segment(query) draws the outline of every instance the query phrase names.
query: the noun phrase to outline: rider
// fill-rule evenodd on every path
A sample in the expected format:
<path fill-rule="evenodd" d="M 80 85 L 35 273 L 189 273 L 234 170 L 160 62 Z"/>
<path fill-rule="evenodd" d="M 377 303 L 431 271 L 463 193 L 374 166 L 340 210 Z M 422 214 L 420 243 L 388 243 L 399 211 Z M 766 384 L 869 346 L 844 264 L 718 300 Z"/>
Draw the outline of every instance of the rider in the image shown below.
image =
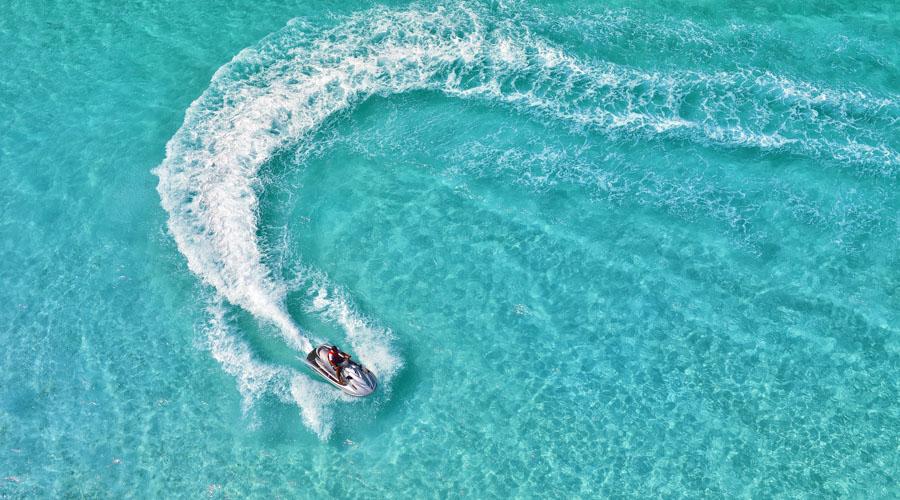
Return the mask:
<path fill-rule="evenodd" d="M 348 363 L 351 357 L 349 354 L 340 351 L 340 349 L 335 346 L 330 346 L 327 354 L 327 358 L 335 373 L 340 384 L 344 384 L 346 383 L 343 377 L 342 370 Z"/>

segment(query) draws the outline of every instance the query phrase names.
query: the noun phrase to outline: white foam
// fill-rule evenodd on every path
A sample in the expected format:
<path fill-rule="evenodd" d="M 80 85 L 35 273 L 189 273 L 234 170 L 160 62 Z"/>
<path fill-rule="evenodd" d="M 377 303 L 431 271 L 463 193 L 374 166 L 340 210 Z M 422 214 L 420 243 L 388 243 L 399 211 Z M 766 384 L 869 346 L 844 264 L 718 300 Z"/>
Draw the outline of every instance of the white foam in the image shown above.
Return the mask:
<path fill-rule="evenodd" d="M 371 320 L 358 313 L 353 307 L 342 290 L 333 287 L 329 288 L 327 284 L 319 283 L 312 289 L 315 294 L 310 306 L 307 310 L 339 325 L 346 333 L 347 339 L 355 352 L 365 359 L 367 365 L 381 380 L 389 382 L 402 365 L 400 358 L 391 350 L 389 341 L 392 336 L 389 330 L 379 327 Z"/>
<path fill-rule="evenodd" d="M 290 368 L 270 365 L 260 361 L 255 358 L 249 345 L 234 334 L 226 317 L 226 308 L 218 301 L 208 307 L 211 318 L 206 331 L 206 346 L 213 357 L 227 373 L 235 378 L 242 398 L 242 407 L 246 415 L 250 411 L 254 403 L 264 395 L 272 394 L 284 402 L 295 404 L 299 409 L 304 423 L 323 440 L 329 437 L 333 427 L 332 404 L 340 398 L 340 393 L 332 389 L 329 385 L 318 383 Z"/>
<path fill-rule="evenodd" d="M 211 318 L 206 330 L 206 345 L 213 357 L 227 373 L 236 379 L 243 401 L 243 408 L 246 414 L 254 402 L 266 393 L 284 394 L 285 383 L 291 376 L 290 369 L 268 365 L 255 359 L 249 346 L 231 333 L 225 314 L 225 309 L 221 303 L 214 303 L 207 308 Z"/>
<path fill-rule="evenodd" d="M 300 409 L 301 416 L 305 425 L 319 436 L 322 440 L 327 440 L 330 436 L 333 429 L 333 404 L 341 398 L 341 393 L 329 385 L 320 383 L 304 376 L 297 375 L 291 379 L 290 392 L 294 402 Z"/>
<path fill-rule="evenodd" d="M 900 155 L 876 136 L 860 135 L 844 109 L 852 108 L 874 117 L 897 115 L 897 99 L 893 96 L 877 99 L 851 92 L 830 91 L 766 73 L 742 72 L 705 74 L 693 72 L 651 73 L 609 63 L 579 59 L 511 24 L 493 20 L 489 11 L 455 5 L 433 11 L 376 9 L 351 17 L 333 29 L 311 35 L 306 24 L 294 22 L 256 47 L 245 50 L 216 72 L 208 89 L 186 112 L 184 124 L 167 144 L 165 161 L 156 169 L 162 205 L 169 215 L 169 229 L 191 270 L 231 303 L 276 326 L 291 346 L 304 353 L 313 347 L 309 335 L 302 332 L 284 308 L 286 285 L 268 269 L 257 237 L 259 169 L 279 151 L 299 145 L 329 117 L 370 97 L 426 88 L 462 98 L 486 99 L 576 126 L 616 133 L 668 134 L 725 147 L 784 148 L 807 155 L 880 165 L 891 174 L 900 163 Z M 391 349 L 389 331 L 372 327 L 340 293 L 324 289 L 314 308 L 343 327 L 349 341 L 379 375 L 390 377 L 402 363 Z M 217 337 L 214 355 L 251 395 L 284 375 L 276 368 L 257 366 L 233 339 Z M 292 376 L 289 392 L 296 401 L 319 400 L 323 397 Z M 324 427 L 318 410 L 304 410 L 304 421 L 318 432 Z M 693 95 L 698 102 L 686 117 L 683 108 Z M 751 113 L 739 106 L 749 99 L 757 109 Z M 803 136 L 805 128 L 822 131 L 817 137 Z M 791 110 L 780 114 L 767 99 Z"/>

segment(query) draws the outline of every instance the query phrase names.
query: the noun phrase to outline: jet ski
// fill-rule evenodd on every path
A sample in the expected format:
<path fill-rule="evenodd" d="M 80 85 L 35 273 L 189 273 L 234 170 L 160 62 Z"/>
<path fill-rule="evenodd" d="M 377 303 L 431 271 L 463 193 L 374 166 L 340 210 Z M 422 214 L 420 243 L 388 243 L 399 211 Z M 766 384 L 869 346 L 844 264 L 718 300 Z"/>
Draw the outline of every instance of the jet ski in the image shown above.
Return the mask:
<path fill-rule="evenodd" d="M 343 383 L 338 378 L 328 359 L 328 352 L 333 346 L 329 344 L 324 344 L 311 351 L 307 356 L 305 362 L 315 371 L 329 382 L 351 396 L 362 397 L 371 394 L 377 388 L 377 379 L 371 371 L 351 359 L 347 360 L 342 368 Z"/>

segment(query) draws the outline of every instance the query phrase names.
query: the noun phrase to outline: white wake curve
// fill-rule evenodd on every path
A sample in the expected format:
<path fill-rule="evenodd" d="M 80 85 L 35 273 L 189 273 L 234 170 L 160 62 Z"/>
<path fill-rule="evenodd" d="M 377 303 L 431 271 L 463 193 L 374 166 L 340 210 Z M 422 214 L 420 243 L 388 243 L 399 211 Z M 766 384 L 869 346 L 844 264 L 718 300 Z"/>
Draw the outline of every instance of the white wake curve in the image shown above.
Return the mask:
<path fill-rule="evenodd" d="M 253 48 L 244 50 L 215 74 L 208 90 L 188 108 L 183 125 L 167 144 L 165 161 L 155 170 L 162 204 L 169 215 L 169 229 L 191 270 L 231 303 L 276 326 L 290 346 L 305 353 L 312 343 L 287 313 L 284 301 L 287 286 L 266 267 L 257 236 L 259 169 L 280 150 L 298 146 L 329 117 L 373 95 L 387 95 L 418 89 L 436 90 L 449 95 L 487 99 L 577 125 L 605 130 L 659 134 L 671 133 L 715 145 L 756 147 L 766 149 L 791 148 L 802 153 L 885 165 L 892 172 L 900 162 L 898 153 L 877 138 L 853 136 L 855 118 L 846 116 L 845 108 L 857 109 L 863 116 L 897 115 L 895 99 L 870 100 L 868 96 L 826 91 L 773 75 L 748 72 L 708 75 L 693 73 L 658 75 L 595 61 L 583 62 L 503 21 L 484 22 L 477 11 L 457 7 L 433 12 L 376 10 L 355 16 L 333 29 L 313 36 L 292 25 Z M 379 330 L 363 330 L 349 339 L 361 356 L 381 359 L 376 372 L 393 373 L 401 361 L 390 354 L 389 338 Z M 758 94 L 793 110 L 791 118 L 778 118 L 762 98 L 755 113 L 735 122 L 735 99 L 752 99 Z M 802 135 L 801 128 L 790 123 L 798 118 L 822 133 L 814 137 Z M 691 111 L 701 116 L 683 116 L 688 102 L 699 94 L 701 98 Z M 358 320 L 344 316 L 340 322 L 351 331 Z"/>

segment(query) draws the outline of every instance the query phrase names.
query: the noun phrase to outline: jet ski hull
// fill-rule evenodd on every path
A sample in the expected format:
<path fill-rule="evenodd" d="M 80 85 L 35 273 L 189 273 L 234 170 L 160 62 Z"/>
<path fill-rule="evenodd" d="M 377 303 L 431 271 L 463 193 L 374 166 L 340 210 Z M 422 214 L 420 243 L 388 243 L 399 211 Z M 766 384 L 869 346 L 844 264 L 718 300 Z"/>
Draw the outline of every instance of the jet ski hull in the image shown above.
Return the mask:
<path fill-rule="evenodd" d="M 377 386 L 377 380 L 371 371 L 351 359 L 342 371 L 346 382 L 341 383 L 327 359 L 327 352 L 333 346 L 324 344 L 311 351 L 305 359 L 307 365 L 330 383 L 349 395 L 357 397 L 363 397 L 373 393 Z"/>

